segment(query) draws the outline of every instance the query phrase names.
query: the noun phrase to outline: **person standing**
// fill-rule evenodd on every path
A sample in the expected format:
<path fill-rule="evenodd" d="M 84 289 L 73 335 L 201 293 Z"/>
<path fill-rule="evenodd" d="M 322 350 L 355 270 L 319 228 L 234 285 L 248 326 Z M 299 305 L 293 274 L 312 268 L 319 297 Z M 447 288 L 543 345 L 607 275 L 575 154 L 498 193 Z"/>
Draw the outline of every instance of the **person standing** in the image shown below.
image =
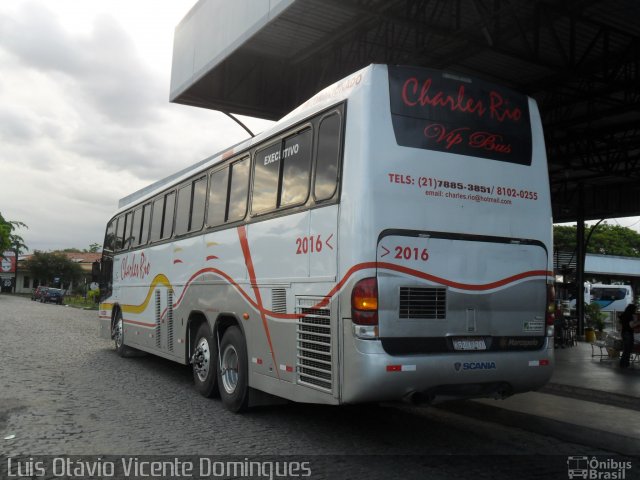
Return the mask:
<path fill-rule="evenodd" d="M 620 316 L 622 343 L 623 351 L 620 360 L 620 368 L 628 368 L 630 365 L 630 358 L 633 347 L 634 339 L 634 333 L 632 324 L 635 320 L 635 314 L 637 308 L 635 304 L 630 304 Z"/>

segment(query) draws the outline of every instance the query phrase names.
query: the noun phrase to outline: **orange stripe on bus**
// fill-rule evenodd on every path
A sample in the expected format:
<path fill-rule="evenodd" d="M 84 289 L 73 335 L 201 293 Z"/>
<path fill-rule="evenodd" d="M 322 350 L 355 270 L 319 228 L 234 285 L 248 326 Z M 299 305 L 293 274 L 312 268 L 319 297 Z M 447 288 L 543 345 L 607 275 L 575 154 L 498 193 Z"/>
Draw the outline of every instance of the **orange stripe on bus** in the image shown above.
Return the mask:
<path fill-rule="evenodd" d="M 254 267 L 247 238 L 245 226 L 237 227 L 239 238 L 250 280 L 258 306 L 264 328 L 271 353 L 273 364 L 277 364 L 273 347 L 266 314 L 267 310 L 264 308 L 256 278 Z M 278 372 L 276 369 L 275 371 L 279 379 L 280 377 Z"/>

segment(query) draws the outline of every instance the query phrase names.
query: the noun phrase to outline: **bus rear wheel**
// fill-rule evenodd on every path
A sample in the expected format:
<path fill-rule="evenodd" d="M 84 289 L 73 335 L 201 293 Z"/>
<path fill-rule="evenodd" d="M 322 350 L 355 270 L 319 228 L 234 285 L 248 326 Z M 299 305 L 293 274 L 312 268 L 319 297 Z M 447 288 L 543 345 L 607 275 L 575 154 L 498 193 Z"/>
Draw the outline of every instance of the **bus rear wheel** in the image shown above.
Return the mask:
<path fill-rule="evenodd" d="M 248 403 L 248 374 L 247 351 L 245 340 L 243 335 L 239 328 L 235 326 L 231 326 L 225 332 L 220 347 L 220 363 L 218 371 L 218 385 L 221 399 L 226 408 L 232 412 L 239 413 L 247 409 Z"/>
<path fill-rule="evenodd" d="M 196 389 L 205 397 L 213 397 L 218 395 L 217 374 L 217 347 L 209 327 L 208 323 L 203 323 L 199 328 L 196 335 L 195 348 L 191 360 L 193 372 L 193 376 Z"/>

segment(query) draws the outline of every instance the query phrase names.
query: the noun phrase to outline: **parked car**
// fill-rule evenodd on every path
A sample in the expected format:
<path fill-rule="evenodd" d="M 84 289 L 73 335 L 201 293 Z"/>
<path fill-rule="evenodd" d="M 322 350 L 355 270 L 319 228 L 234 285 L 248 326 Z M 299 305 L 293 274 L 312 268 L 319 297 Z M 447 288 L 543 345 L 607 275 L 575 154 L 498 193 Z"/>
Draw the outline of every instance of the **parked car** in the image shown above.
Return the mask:
<path fill-rule="evenodd" d="M 33 290 L 32 293 L 31 300 L 33 300 L 38 301 L 38 300 L 42 301 L 42 298 L 48 287 L 43 286 L 39 286 Z"/>
<path fill-rule="evenodd" d="M 53 303 L 62 304 L 64 299 L 64 290 L 55 288 L 48 288 L 42 297 L 42 301 L 46 303 Z"/>

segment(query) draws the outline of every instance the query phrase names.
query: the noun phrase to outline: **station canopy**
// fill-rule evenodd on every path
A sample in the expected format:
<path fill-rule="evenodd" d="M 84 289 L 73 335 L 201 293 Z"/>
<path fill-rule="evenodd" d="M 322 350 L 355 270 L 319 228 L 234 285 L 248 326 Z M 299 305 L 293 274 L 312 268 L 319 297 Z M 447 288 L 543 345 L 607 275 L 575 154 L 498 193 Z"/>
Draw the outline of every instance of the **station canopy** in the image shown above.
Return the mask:
<path fill-rule="evenodd" d="M 640 1 L 634 0 L 289 0 L 200 0 L 176 28 L 170 94 L 172 102 L 276 120 L 323 88 L 370 63 L 380 63 L 424 66 L 480 77 L 512 88 L 536 98 L 541 111 L 548 154 L 554 221 L 559 222 L 640 215 Z"/>

